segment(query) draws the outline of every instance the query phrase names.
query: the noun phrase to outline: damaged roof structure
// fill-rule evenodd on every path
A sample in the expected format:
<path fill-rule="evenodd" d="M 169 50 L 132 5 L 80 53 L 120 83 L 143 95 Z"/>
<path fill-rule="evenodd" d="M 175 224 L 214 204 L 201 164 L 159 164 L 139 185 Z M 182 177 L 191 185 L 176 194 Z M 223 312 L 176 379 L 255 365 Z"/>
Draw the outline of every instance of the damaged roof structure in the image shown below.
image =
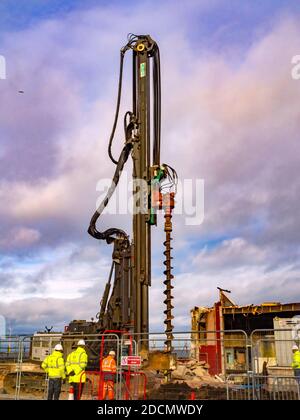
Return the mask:
<path fill-rule="evenodd" d="M 294 342 L 293 329 L 297 322 L 297 315 L 300 315 L 300 303 L 265 302 L 260 304 L 237 305 L 227 295 L 230 291 L 219 288 L 219 300 L 211 307 L 194 307 L 191 311 L 191 317 L 192 343 L 191 348 L 195 358 L 206 361 L 210 367 L 209 370 L 210 374 L 218 374 L 227 372 L 246 372 L 255 355 L 246 349 L 250 341 L 256 345 L 258 364 L 261 371 L 268 365 L 290 368 L 291 356 L 291 349 Z"/>

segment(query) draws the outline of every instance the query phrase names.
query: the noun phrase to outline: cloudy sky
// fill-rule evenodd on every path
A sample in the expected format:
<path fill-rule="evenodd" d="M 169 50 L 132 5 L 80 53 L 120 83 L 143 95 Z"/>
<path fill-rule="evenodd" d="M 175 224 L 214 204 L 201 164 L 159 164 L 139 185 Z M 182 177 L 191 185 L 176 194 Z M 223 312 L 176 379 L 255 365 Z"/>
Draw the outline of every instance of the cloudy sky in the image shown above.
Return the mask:
<path fill-rule="evenodd" d="M 189 329 L 189 311 L 193 306 L 210 305 L 217 299 L 217 285 L 232 290 L 232 299 L 241 304 L 258 303 L 265 301 L 295 302 L 300 300 L 300 228 L 299 224 L 300 186 L 299 172 L 300 156 L 299 134 L 300 130 L 300 81 L 291 77 L 291 57 L 300 54 L 300 1 L 268 0 L 193 0 L 129 1 L 113 0 L 0 0 L 0 54 L 6 58 L 7 78 L 0 81 L 0 310 L 13 332 L 30 332 L 48 325 L 60 329 L 72 319 L 88 319 L 96 314 L 110 265 L 111 248 L 90 238 L 86 230 L 100 192 L 95 191 L 98 180 L 112 177 L 114 168 L 106 152 L 115 105 L 118 71 L 119 49 L 125 44 L 128 33 L 149 33 L 159 44 L 161 50 L 162 80 L 162 160 L 177 168 L 180 179 L 205 179 L 205 220 L 198 226 L 187 226 L 185 217 L 179 214 L 174 217 L 174 280 L 175 326 L 177 330 Z M 153 285 L 151 289 L 151 330 L 162 330 L 163 294 L 163 222 L 160 218 L 159 227 L 153 230 Z M 130 216 L 105 215 L 102 222 L 103 227 L 117 226 L 130 231 Z M 131 61 L 126 59 L 123 112 L 129 107 Z M 118 153 L 123 141 L 120 127 L 114 147 L 114 154 Z M 131 171 L 130 163 L 127 169 L 128 179 Z"/>

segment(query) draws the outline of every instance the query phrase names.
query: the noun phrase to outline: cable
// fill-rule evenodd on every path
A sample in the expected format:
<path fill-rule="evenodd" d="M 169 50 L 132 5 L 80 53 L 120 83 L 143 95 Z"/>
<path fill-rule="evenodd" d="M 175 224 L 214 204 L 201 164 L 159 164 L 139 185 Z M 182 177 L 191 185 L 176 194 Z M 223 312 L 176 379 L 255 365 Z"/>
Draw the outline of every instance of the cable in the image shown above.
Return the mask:
<path fill-rule="evenodd" d="M 117 228 L 110 228 L 103 232 L 99 232 L 96 227 L 96 223 L 98 219 L 107 205 L 117 186 L 124 166 L 127 160 L 129 155 L 132 148 L 132 143 L 126 143 L 121 152 L 110 187 L 105 197 L 96 211 L 92 216 L 88 230 L 88 233 L 92 236 L 97 239 L 106 240 L 108 244 L 115 240 L 114 235 L 128 239 L 128 235 L 122 230 Z"/>
<path fill-rule="evenodd" d="M 161 90 L 160 67 L 160 60 L 159 49 L 156 43 L 148 36 L 137 36 L 130 33 L 128 36 L 128 42 L 120 51 L 120 58 L 119 75 L 117 101 L 114 120 L 108 146 L 108 154 L 111 160 L 116 166 L 115 172 L 109 189 L 105 197 L 96 211 L 92 216 L 88 230 L 88 233 L 96 239 L 105 240 L 109 243 L 113 242 L 118 236 L 128 240 L 128 236 L 123 230 L 116 228 L 110 228 L 103 232 L 97 231 L 96 224 L 98 219 L 106 207 L 118 184 L 122 171 L 131 151 L 133 146 L 132 142 L 134 130 L 138 127 L 138 122 L 135 115 L 129 111 L 125 112 L 124 121 L 125 143 L 118 160 L 113 157 L 112 150 L 112 145 L 118 121 L 120 108 L 122 87 L 124 60 L 125 53 L 129 49 L 134 49 L 137 43 L 144 39 L 148 41 L 149 47 L 147 54 L 153 58 L 153 136 L 153 165 L 160 165 L 160 147 L 161 125 Z M 175 171 L 166 165 L 167 171 L 167 176 L 171 189 L 177 182 L 177 175 Z"/>
<path fill-rule="evenodd" d="M 153 117 L 154 132 L 153 149 L 153 165 L 159 165 L 160 161 L 160 153 L 161 131 L 161 89 L 160 66 L 160 57 L 159 48 L 155 42 L 155 46 L 153 58 Z"/>
<path fill-rule="evenodd" d="M 172 188 L 175 193 L 177 192 L 178 176 L 176 171 L 170 166 L 166 164 L 164 164 L 160 165 L 164 168 L 165 176 L 161 183 L 160 188 L 161 191 L 171 190 Z"/>
<path fill-rule="evenodd" d="M 127 50 L 131 48 L 138 38 L 137 36 L 131 33 L 129 33 L 127 39 L 128 37 L 128 42 L 125 46 L 121 48 L 120 53 L 120 60 L 119 75 L 118 88 L 117 101 L 115 115 L 111 134 L 109 140 L 108 150 L 108 154 L 112 162 L 117 165 L 118 161 L 114 159 L 113 155 L 112 154 L 112 144 L 115 134 L 117 124 L 119 116 L 120 105 L 121 101 L 122 83 L 123 77 L 124 57 Z"/>
<path fill-rule="evenodd" d="M 114 121 L 113 124 L 112 130 L 109 141 L 108 150 L 108 154 L 112 162 L 117 165 L 118 161 L 115 160 L 112 154 L 112 144 L 115 133 L 116 128 L 119 115 L 120 106 L 121 98 L 122 85 L 123 69 L 124 57 L 125 53 L 122 48 L 120 55 L 120 63 L 119 76 L 118 89 L 117 102 Z"/>

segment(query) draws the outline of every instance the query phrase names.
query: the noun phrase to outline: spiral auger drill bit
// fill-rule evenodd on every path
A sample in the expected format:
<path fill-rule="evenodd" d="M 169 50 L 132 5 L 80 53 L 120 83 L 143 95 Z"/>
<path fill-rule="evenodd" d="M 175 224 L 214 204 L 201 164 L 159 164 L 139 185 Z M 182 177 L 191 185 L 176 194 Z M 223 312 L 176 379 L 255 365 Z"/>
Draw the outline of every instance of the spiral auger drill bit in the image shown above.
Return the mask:
<path fill-rule="evenodd" d="M 173 329 L 172 320 L 175 318 L 172 314 L 172 310 L 174 307 L 172 304 L 172 298 L 173 300 L 172 292 L 173 286 L 171 282 L 174 277 L 172 273 L 172 268 L 171 261 L 173 258 L 171 255 L 171 251 L 172 249 L 171 244 L 172 236 L 171 238 L 172 226 L 172 211 L 174 207 L 174 193 L 168 193 L 163 195 L 163 207 L 165 214 L 164 216 L 165 220 L 164 230 L 166 234 L 166 239 L 164 243 L 165 249 L 164 253 L 165 257 L 164 265 L 166 266 L 164 273 L 166 277 L 164 283 L 166 287 L 164 293 L 166 296 L 164 303 L 166 306 L 165 312 L 164 310 L 165 318 L 164 322 L 166 325 L 166 330 L 165 328 L 166 338 L 165 343 L 166 347 L 166 351 L 170 353 L 172 352 Z"/>

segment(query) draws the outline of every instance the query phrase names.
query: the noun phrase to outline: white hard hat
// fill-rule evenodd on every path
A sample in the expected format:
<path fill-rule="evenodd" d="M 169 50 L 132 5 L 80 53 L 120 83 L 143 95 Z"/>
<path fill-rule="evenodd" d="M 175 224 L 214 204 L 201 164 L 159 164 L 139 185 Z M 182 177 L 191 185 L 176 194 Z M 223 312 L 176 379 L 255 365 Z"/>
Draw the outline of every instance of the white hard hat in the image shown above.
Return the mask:
<path fill-rule="evenodd" d="M 85 346 L 85 341 L 82 339 L 80 339 L 77 344 L 79 346 Z"/>
<path fill-rule="evenodd" d="M 115 356 L 116 355 L 115 351 L 111 350 L 109 353 L 109 355 Z"/>
<path fill-rule="evenodd" d="M 56 351 L 63 351 L 63 348 L 61 344 L 56 344 L 54 348 Z"/>
<path fill-rule="evenodd" d="M 292 350 L 298 350 L 298 347 L 295 343 L 292 347 Z"/>

